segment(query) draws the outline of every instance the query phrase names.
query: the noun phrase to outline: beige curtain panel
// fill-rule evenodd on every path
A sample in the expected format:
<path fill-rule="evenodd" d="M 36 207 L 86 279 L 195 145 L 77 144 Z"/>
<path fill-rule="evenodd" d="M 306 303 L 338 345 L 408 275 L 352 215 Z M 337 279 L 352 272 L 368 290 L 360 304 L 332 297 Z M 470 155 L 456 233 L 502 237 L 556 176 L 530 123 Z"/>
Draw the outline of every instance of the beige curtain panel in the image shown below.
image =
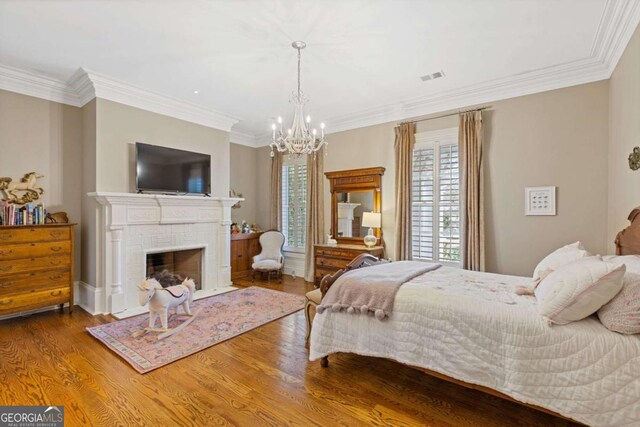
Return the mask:
<path fill-rule="evenodd" d="M 396 260 L 408 260 L 412 259 L 411 212 L 412 174 L 413 150 L 415 142 L 415 135 L 416 127 L 415 123 L 405 123 L 395 127 L 395 164 L 396 196 L 395 205 L 396 215 L 395 234 L 396 238 L 395 253 Z"/>
<path fill-rule="evenodd" d="M 462 239 L 462 254 L 463 268 L 478 271 L 485 271 L 485 237 L 484 218 L 483 140 L 482 111 L 473 111 L 459 114 L 459 148 L 460 164 L 461 196 L 463 216 Z"/>
<path fill-rule="evenodd" d="M 282 225 L 282 175 L 283 157 L 282 153 L 276 152 L 273 158 L 272 156 L 271 171 L 271 215 L 269 229 L 281 231 Z"/>
<path fill-rule="evenodd" d="M 305 280 L 309 282 L 314 282 L 314 245 L 323 243 L 324 239 L 324 157 L 324 148 L 316 153 L 307 156 L 307 203 L 306 207 L 307 215 L 307 221 L 305 251 Z"/>

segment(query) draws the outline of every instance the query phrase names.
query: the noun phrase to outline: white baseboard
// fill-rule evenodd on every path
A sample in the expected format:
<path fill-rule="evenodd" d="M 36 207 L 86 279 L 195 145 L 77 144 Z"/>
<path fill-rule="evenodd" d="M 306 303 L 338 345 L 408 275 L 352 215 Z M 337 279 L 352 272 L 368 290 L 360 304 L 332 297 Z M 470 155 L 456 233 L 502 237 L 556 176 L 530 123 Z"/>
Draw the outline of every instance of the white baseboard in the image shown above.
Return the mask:
<path fill-rule="evenodd" d="M 74 295 L 74 303 L 92 315 L 103 314 L 106 312 L 106 307 L 103 307 L 104 295 L 104 288 L 99 288 L 81 281 L 75 282 Z"/>
<path fill-rule="evenodd" d="M 290 275 L 294 277 L 304 277 L 305 273 L 305 254 L 296 252 L 285 252 L 284 255 L 285 259 L 284 264 L 284 274 Z"/>

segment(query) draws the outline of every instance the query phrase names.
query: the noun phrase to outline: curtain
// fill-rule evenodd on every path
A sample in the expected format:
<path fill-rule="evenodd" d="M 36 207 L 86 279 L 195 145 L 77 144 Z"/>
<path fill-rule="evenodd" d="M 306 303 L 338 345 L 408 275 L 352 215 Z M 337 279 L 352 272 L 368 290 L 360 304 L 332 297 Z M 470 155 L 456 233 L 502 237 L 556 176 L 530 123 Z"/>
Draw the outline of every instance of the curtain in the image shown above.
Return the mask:
<path fill-rule="evenodd" d="M 325 150 L 323 147 L 321 150 L 313 154 L 307 156 L 307 198 L 306 202 L 307 221 L 305 251 L 305 280 L 308 282 L 314 282 L 314 245 L 324 243 L 324 237 L 324 155 Z"/>
<path fill-rule="evenodd" d="M 483 127 L 481 110 L 459 114 L 459 146 L 462 212 L 463 212 L 462 243 L 462 254 L 463 268 L 478 271 L 485 271 L 485 250 L 483 170 Z"/>
<path fill-rule="evenodd" d="M 281 231 L 282 225 L 282 175 L 283 157 L 282 153 L 276 151 L 274 157 L 272 157 L 271 170 L 271 215 L 269 229 Z"/>
<path fill-rule="evenodd" d="M 412 226 L 411 221 L 412 166 L 413 160 L 413 149 L 415 142 L 415 135 L 416 127 L 415 123 L 403 123 L 395 128 L 395 166 L 396 194 L 395 207 L 396 215 L 395 234 L 396 238 L 395 251 L 395 258 L 398 260 L 407 260 L 412 258 L 411 250 L 411 230 Z"/>

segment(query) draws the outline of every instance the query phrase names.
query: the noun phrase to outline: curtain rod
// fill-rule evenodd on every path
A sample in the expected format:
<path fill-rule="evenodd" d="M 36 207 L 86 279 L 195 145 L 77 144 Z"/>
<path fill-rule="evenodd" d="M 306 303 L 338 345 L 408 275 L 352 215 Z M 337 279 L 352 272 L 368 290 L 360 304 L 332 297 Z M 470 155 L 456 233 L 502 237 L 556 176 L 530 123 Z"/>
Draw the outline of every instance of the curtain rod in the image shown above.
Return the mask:
<path fill-rule="evenodd" d="M 413 123 L 417 123 L 419 122 L 432 120 L 446 117 L 458 115 L 464 113 L 472 112 L 477 111 L 481 111 L 492 108 L 492 106 L 487 106 L 483 107 L 469 110 L 459 111 L 458 112 L 445 114 L 433 117 L 425 118 L 424 119 L 412 120 L 399 123 L 400 124 Z"/>

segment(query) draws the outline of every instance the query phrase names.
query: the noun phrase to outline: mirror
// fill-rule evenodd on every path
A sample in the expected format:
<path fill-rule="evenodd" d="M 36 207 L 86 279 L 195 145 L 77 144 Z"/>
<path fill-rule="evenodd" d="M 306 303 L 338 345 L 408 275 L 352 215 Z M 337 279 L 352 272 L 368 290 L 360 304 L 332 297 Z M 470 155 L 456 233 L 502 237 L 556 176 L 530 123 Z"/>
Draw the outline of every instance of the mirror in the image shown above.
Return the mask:
<path fill-rule="evenodd" d="M 337 193 L 338 203 L 338 232 L 336 237 L 364 237 L 368 232 L 368 228 L 361 227 L 363 215 L 363 212 L 372 212 L 374 209 L 374 197 L 373 190 L 364 191 Z"/>
<path fill-rule="evenodd" d="M 369 229 L 362 226 L 364 212 L 381 212 L 381 179 L 384 172 L 384 167 L 373 168 L 328 172 L 324 173 L 330 181 L 331 201 L 331 228 L 330 233 L 339 243 L 364 245 L 364 238 L 368 233 Z M 377 245 L 383 245 L 381 228 L 373 228 L 374 235 L 379 239 Z"/>

